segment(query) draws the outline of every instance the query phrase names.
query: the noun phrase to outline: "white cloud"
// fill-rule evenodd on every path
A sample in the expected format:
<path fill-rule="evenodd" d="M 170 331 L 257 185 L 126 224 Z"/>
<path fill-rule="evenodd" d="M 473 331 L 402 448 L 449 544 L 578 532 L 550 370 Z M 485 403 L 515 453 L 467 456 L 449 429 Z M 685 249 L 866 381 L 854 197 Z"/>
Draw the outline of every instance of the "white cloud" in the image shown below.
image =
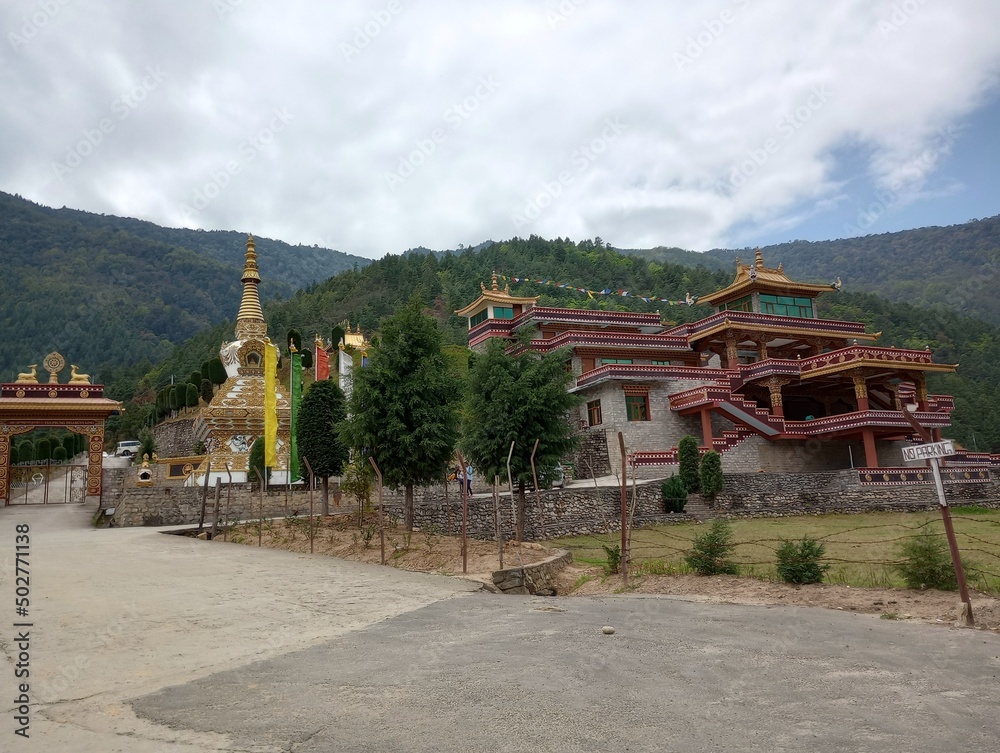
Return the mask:
<path fill-rule="evenodd" d="M 844 201 L 844 180 L 834 153 L 848 143 L 868 156 L 868 179 L 902 197 L 927 197 L 926 180 L 946 162 L 964 119 L 994 96 L 1000 53 L 1000 6 L 989 0 L 803 3 L 776 0 L 714 2 L 508 1 L 414 3 L 396 0 L 325 7 L 315 3 L 181 2 L 166 4 L 50 0 L 4 3 L 0 16 L 7 38 L 0 48 L 0 188 L 49 204 L 139 217 L 164 224 L 236 229 L 373 256 L 418 245 L 442 248 L 519 235 L 603 237 L 620 246 L 676 245 L 700 249 L 732 243 L 734 229 L 748 225 L 789 231 Z M 115 105 L 142 88 L 152 68 L 164 75 L 127 113 Z M 622 125 L 610 139 L 608 122 Z"/>

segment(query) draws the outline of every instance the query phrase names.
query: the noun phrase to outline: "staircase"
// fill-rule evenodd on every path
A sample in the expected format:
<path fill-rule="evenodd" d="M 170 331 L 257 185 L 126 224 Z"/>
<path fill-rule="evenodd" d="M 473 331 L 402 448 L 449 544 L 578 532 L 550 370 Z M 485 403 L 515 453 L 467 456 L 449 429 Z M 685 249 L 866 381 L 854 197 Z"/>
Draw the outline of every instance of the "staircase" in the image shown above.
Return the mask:
<path fill-rule="evenodd" d="M 683 512 L 700 522 L 712 519 L 717 516 L 713 509 L 706 504 L 703 497 L 699 494 L 693 494 L 689 496 Z"/>

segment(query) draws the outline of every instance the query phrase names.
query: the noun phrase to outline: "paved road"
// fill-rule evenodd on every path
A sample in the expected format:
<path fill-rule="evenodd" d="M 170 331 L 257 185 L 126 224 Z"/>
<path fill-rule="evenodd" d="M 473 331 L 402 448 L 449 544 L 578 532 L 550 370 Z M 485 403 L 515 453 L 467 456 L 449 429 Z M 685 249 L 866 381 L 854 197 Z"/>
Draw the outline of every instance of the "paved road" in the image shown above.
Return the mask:
<path fill-rule="evenodd" d="M 32 536 L 32 738 L 26 742 L 12 735 L 12 666 L 1 677 L 5 716 L 0 726 L 0 749 L 77 753 L 124 751 L 139 753 L 382 751 L 677 751 L 938 751 L 961 746 L 983 751 L 1000 748 L 1000 640 L 994 634 L 902 623 L 824 610 L 709 605 L 655 597 L 544 599 L 471 593 L 463 582 L 256 548 L 207 544 L 141 529 L 96 531 L 84 528 L 87 512 L 78 508 L 0 509 L 0 551 L 12 551 L 15 523 L 29 522 Z M 12 583 L 6 574 L 0 592 L 0 631 L 11 654 Z M 606 623 L 618 628 L 612 637 L 600 633 Z"/>

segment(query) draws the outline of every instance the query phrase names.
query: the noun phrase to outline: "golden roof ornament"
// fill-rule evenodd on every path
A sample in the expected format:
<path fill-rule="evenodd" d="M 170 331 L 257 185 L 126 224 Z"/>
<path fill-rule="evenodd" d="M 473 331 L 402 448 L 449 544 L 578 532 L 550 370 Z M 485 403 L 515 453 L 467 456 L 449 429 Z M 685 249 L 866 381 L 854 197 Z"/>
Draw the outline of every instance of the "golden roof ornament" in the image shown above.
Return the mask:
<path fill-rule="evenodd" d="M 761 250 L 760 250 L 759 245 L 756 249 L 755 258 L 755 267 L 759 268 L 763 268 L 764 264 Z"/>
<path fill-rule="evenodd" d="M 244 268 L 241 279 L 243 290 L 240 306 L 237 316 L 236 337 L 240 340 L 255 337 L 259 338 L 266 334 L 266 326 L 259 297 L 258 286 L 260 280 L 254 239 L 251 233 L 248 237 Z"/>

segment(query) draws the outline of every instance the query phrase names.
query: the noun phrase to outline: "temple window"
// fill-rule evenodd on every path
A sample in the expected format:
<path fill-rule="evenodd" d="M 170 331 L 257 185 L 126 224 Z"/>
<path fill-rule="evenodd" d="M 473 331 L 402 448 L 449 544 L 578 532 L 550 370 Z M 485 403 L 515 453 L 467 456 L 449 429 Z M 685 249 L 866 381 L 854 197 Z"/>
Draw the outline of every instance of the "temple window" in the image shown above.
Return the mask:
<path fill-rule="evenodd" d="M 651 360 L 651 365 L 664 366 L 669 366 L 671 361 L 667 360 Z"/>
<path fill-rule="evenodd" d="M 645 421 L 649 420 L 649 416 L 648 395 L 626 395 L 625 399 L 626 403 L 626 413 L 628 421 Z"/>
<path fill-rule="evenodd" d="M 801 318 L 813 318 L 812 298 L 804 298 L 779 296 L 760 294 L 761 313 Z"/>
<path fill-rule="evenodd" d="M 261 357 L 259 353 L 253 352 L 249 352 L 246 356 L 246 362 L 248 366 L 256 367 L 260 365 L 261 361 Z"/>
<path fill-rule="evenodd" d="M 725 303 L 719 307 L 723 310 L 729 310 L 749 312 L 753 312 L 753 306 L 752 295 L 748 295 L 741 298 Z"/>
<path fill-rule="evenodd" d="M 514 319 L 514 312 L 512 307 L 507 307 L 493 306 L 494 318 L 501 319 Z"/>
<path fill-rule="evenodd" d="M 615 358 L 601 358 L 602 365 L 615 364 L 624 364 L 629 365 L 633 363 L 633 359 Z"/>
<path fill-rule="evenodd" d="M 488 310 L 484 309 L 483 311 L 469 318 L 469 324 L 470 328 L 474 327 L 486 320 L 488 317 Z"/>
<path fill-rule="evenodd" d="M 598 400 L 589 401 L 587 404 L 588 424 L 590 426 L 600 425 L 603 421 L 602 417 L 601 402 L 598 398 Z"/>

